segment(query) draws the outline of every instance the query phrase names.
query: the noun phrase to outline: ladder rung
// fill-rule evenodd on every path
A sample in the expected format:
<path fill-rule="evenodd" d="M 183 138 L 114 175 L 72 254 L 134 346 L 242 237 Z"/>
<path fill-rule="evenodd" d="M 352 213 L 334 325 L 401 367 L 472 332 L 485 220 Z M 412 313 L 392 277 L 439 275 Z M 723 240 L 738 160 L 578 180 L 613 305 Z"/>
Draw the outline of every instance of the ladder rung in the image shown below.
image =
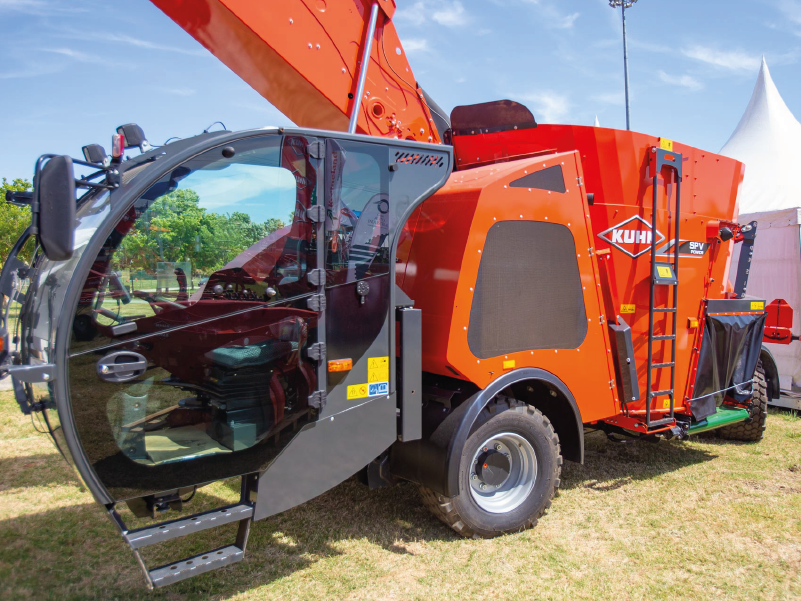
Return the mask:
<path fill-rule="evenodd" d="M 244 558 L 244 551 L 235 545 L 230 545 L 175 562 L 149 571 L 154 587 L 159 587 L 183 580 L 187 578 L 237 562 Z"/>
<path fill-rule="evenodd" d="M 651 421 L 648 425 L 649 428 L 668 424 L 673 423 L 674 419 L 672 418 L 664 418 L 659 420 Z"/>
<path fill-rule="evenodd" d="M 673 395 L 674 392 L 671 388 L 667 390 L 655 391 L 651 391 L 650 393 L 650 397 L 653 398 L 661 396 Z"/>
<path fill-rule="evenodd" d="M 212 510 L 207 512 L 124 533 L 123 536 L 132 548 L 136 549 L 193 533 L 199 531 L 233 522 L 251 518 L 253 514 L 253 506 L 242 504 Z"/>
<path fill-rule="evenodd" d="M 666 335 L 662 336 L 653 336 L 652 339 L 653 341 L 657 341 L 674 340 L 676 336 L 672 335 Z"/>
<path fill-rule="evenodd" d="M 673 308 L 655 308 L 654 311 L 656 313 L 675 313 L 677 309 Z"/>
<path fill-rule="evenodd" d="M 676 363 L 672 362 L 667 363 L 652 364 L 650 369 L 658 369 L 670 367 L 674 367 Z"/>

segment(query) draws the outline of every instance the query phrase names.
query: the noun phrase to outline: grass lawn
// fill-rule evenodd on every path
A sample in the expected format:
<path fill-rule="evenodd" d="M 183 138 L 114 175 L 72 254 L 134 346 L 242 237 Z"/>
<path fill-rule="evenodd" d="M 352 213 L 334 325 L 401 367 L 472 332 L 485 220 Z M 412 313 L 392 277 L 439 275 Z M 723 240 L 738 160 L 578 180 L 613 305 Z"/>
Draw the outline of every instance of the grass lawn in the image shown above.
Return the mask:
<path fill-rule="evenodd" d="M 20 414 L 9 391 L 0 393 L 0 599 L 125 599 L 245 599 L 418 599 L 429 601 L 444 599 L 650 599 L 801 599 L 801 419 L 788 413 L 771 412 L 765 441 L 757 444 L 730 443 L 711 438 L 680 442 L 612 444 L 596 433 L 587 438 L 586 465 L 565 464 L 560 495 L 536 529 L 492 540 L 462 540 L 421 508 L 415 487 L 407 484 L 372 492 L 350 480 L 307 504 L 253 525 L 246 561 L 148 594 L 133 556 L 103 511 L 83 488 L 45 435 L 35 433 L 30 420 Z M 153 566 L 233 542 L 233 530 L 215 529 L 173 542 L 145 555 Z M 237 500 L 238 482 L 223 482 L 201 489 L 189 507 L 193 512 Z"/>

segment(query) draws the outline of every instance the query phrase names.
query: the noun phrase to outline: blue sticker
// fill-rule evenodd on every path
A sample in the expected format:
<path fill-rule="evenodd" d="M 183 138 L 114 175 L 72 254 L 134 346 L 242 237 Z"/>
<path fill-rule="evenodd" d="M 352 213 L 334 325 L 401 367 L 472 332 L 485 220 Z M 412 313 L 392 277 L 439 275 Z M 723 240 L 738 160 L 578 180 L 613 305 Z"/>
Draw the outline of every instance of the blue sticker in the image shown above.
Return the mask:
<path fill-rule="evenodd" d="M 388 394 L 388 382 L 382 382 L 380 383 L 373 383 L 369 384 L 369 390 L 368 395 L 371 396 L 384 394 Z"/>

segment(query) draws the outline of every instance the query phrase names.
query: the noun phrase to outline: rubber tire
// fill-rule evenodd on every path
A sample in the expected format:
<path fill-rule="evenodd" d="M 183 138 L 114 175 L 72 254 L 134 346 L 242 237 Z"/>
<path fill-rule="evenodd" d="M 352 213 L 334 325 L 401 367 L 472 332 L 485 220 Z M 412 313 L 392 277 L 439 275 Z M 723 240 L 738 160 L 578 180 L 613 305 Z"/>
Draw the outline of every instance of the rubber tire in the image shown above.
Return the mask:
<path fill-rule="evenodd" d="M 432 513 L 462 536 L 470 538 L 492 538 L 503 534 L 517 532 L 536 526 L 538 520 L 550 506 L 560 484 L 561 469 L 563 461 L 558 437 L 548 419 L 538 410 L 526 404 L 511 398 L 501 397 L 489 403 L 477 421 L 478 426 L 467 439 L 461 454 L 458 479 L 460 495 L 448 497 L 422 486 L 420 490 L 423 503 Z M 479 445 L 496 434 L 512 431 L 525 437 L 531 443 L 536 455 L 538 467 L 534 487 L 522 504 L 509 513 L 496 514 L 485 511 L 476 504 L 470 492 L 471 461 Z"/>
<path fill-rule="evenodd" d="M 762 440 L 766 427 L 768 400 L 767 382 L 764 369 L 760 360 L 757 365 L 754 376 L 751 419 L 718 429 L 717 433 L 720 438 L 730 440 L 753 442 Z"/>

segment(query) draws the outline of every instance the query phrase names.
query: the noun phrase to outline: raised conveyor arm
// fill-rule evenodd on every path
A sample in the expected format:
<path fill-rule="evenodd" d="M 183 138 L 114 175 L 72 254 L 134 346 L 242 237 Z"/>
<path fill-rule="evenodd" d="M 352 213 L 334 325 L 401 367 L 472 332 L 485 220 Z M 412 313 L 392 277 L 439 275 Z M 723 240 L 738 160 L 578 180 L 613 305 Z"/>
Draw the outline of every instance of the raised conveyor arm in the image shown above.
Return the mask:
<path fill-rule="evenodd" d="M 285 0 L 270 2 L 256 2 L 252 0 L 151 0 L 164 12 L 282 112 L 299 126 L 345 131 L 354 105 L 361 62 L 373 0 Z M 370 57 L 356 131 L 376 136 L 440 142 L 440 135 L 421 91 L 417 88 L 415 79 L 391 19 L 395 11 L 395 0 L 375 0 L 378 10 L 374 39 L 366 41 L 371 44 Z"/>

